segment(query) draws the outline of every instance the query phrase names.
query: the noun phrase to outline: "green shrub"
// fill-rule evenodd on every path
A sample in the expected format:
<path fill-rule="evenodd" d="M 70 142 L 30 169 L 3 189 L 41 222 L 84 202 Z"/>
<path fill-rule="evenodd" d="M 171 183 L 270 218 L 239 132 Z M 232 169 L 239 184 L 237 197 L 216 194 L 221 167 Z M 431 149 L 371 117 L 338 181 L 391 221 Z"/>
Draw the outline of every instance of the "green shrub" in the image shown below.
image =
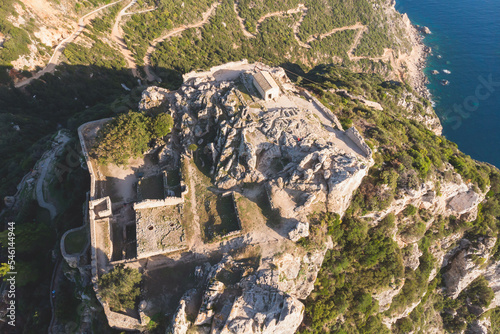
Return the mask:
<path fill-rule="evenodd" d="M 393 333 L 398 334 L 405 334 L 409 333 L 413 331 L 413 322 L 407 317 L 403 317 L 405 318 L 398 319 L 395 324 L 394 328 Z"/>
<path fill-rule="evenodd" d="M 122 264 L 118 264 L 112 271 L 101 276 L 98 283 L 101 295 L 109 304 L 111 309 L 117 311 L 124 311 L 127 309 L 134 309 L 136 305 L 136 301 L 140 294 L 140 289 L 139 285 L 142 279 L 142 276 L 137 269 L 134 269 L 126 267 Z"/>
<path fill-rule="evenodd" d="M 150 118 L 140 113 L 129 111 L 128 113 L 119 115 L 104 126 L 97 134 L 96 143 L 92 149 L 91 154 L 97 159 L 99 163 L 104 165 L 109 163 L 113 163 L 119 165 L 123 165 L 127 164 L 129 159 L 141 157 L 148 147 L 148 144 L 151 139 L 150 126 Z"/>
<path fill-rule="evenodd" d="M 403 210 L 403 213 L 406 217 L 413 216 L 417 213 L 417 209 L 414 205 L 410 204 Z"/>
<path fill-rule="evenodd" d="M 165 113 L 161 113 L 154 118 L 152 126 L 152 135 L 155 137 L 159 138 L 164 137 L 170 133 L 172 129 L 173 125 L 173 119 L 170 115 Z"/>

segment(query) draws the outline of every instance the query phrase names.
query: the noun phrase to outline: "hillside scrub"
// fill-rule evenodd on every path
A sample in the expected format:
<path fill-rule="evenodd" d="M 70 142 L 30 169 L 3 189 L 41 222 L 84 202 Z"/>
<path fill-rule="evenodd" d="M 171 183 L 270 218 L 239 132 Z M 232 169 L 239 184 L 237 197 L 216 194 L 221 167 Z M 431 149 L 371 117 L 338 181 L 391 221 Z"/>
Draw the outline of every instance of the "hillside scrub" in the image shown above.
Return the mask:
<path fill-rule="evenodd" d="M 13 5 L 17 1 L 13 0 L 0 0 L 0 32 L 5 35 L 5 40 L 0 48 L 0 65 L 10 65 L 10 62 L 16 59 L 21 55 L 29 53 L 28 45 L 31 41 L 29 35 L 25 30 L 15 26 L 6 18 L 12 15 L 17 15 Z"/>
<path fill-rule="evenodd" d="M 341 220 L 326 214 L 321 220 L 329 226 L 328 230 L 335 244 L 334 248 L 327 253 L 314 290 L 306 302 L 306 314 L 302 333 L 316 333 L 328 331 L 336 333 L 363 333 L 369 330 L 385 331 L 377 325 L 381 316 L 390 317 L 403 311 L 410 305 L 419 301 L 420 305 L 411 312 L 407 319 L 399 321 L 393 328 L 393 332 L 402 333 L 412 329 L 425 333 L 426 317 L 438 317 L 441 309 L 434 305 L 443 299 L 439 287 L 440 275 L 429 282 L 431 272 L 437 263 L 430 250 L 433 245 L 452 233 L 465 233 L 469 240 L 474 240 L 481 236 L 497 236 L 499 228 L 500 204 L 500 181 L 498 170 L 490 165 L 478 162 L 459 151 L 454 143 L 434 134 L 412 118 L 412 111 L 399 106 L 396 101 L 411 93 L 411 88 L 401 83 L 386 82 L 378 75 L 354 73 L 336 66 L 321 66 L 303 76 L 314 82 L 302 79 L 302 84 L 315 91 L 319 99 L 344 121 L 348 120 L 361 131 L 372 147 L 378 149 L 374 155 L 375 163 L 356 192 L 350 206 Z M 370 212 L 376 212 L 387 208 L 395 198 L 401 197 L 405 189 L 417 189 L 421 183 L 434 179 L 446 182 L 452 178 L 449 166 L 458 166 L 454 169 L 465 180 L 474 184 L 477 191 L 489 191 L 486 200 L 479 208 L 479 213 L 476 220 L 469 222 L 452 217 L 438 217 L 428 226 L 431 216 L 426 210 L 409 205 L 398 215 L 390 214 L 374 225 L 371 219 L 362 217 Z M 414 270 L 403 267 L 403 253 L 393 239 L 395 231 L 404 240 L 416 242 L 422 254 L 419 258 L 419 266 Z M 463 293 L 471 302 L 485 307 L 491 299 L 491 292 L 484 280 L 473 283 Z M 377 300 L 366 297 L 402 284 L 402 290 L 393 298 L 389 309 L 382 314 L 378 313 Z M 375 111 L 335 93 L 330 89 L 345 89 L 351 93 L 381 103 L 384 108 L 383 112 Z M 462 328 L 463 319 L 467 318 L 464 329 L 471 321 L 471 317 L 463 303 L 456 307 L 464 310 L 457 319 L 445 320 L 445 328 Z"/>

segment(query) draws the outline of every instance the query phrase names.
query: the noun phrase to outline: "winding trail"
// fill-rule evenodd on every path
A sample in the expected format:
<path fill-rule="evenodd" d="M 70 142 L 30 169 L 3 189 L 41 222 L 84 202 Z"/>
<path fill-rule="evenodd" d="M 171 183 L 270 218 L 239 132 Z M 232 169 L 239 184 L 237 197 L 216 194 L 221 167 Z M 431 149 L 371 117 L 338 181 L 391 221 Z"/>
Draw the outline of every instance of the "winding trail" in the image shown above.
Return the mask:
<path fill-rule="evenodd" d="M 153 11 L 159 8 L 157 7 L 153 8 L 147 9 L 141 11 L 135 12 L 124 13 L 122 16 L 125 16 L 139 14 Z"/>
<path fill-rule="evenodd" d="M 202 26 L 207 23 L 209 19 L 214 12 L 216 8 L 221 4 L 218 2 L 213 4 L 206 12 L 202 14 L 202 20 L 192 24 L 184 25 L 174 29 L 159 37 L 150 42 L 150 46 L 148 48 L 144 57 L 144 68 L 146 75 L 146 79 L 149 81 L 159 81 L 160 79 L 152 70 L 150 60 L 152 54 L 156 48 L 156 45 L 173 36 L 179 34 L 188 29 L 194 28 L 198 28 Z"/>
<path fill-rule="evenodd" d="M 355 48 L 359 42 L 359 40 L 362 34 L 366 29 L 366 28 L 362 23 L 358 22 L 355 24 L 350 26 L 346 26 L 338 28 L 336 28 L 326 33 L 317 35 L 318 36 L 312 36 L 308 38 L 307 43 L 310 43 L 315 40 L 320 40 L 329 36 L 337 32 L 348 30 L 358 30 L 358 33 L 353 43 L 349 52 Z"/>
<path fill-rule="evenodd" d="M 363 33 L 369 29 L 360 22 L 357 22 L 353 25 L 335 28 L 325 33 L 310 36 L 305 43 L 300 39 L 298 35 L 300 27 L 307 13 L 308 9 L 304 4 L 300 4 L 295 8 L 285 11 L 277 11 L 263 15 L 257 22 L 256 27 L 256 33 L 254 34 L 248 31 L 245 25 L 245 21 L 239 14 L 237 2 L 234 3 L 234 8 L 240 27 L 242 30 L 244 35 L 249 38 L 256 38 L 259 27 L 265 19 L 276 16 L 283 16 L 301 12 L 303 13 L 300 19 L 292 27 L 296 41 L 301 47 L 310 49 L 312 42 L 323 39 L 332 35 L 335 33 L 347 30 L 357 30 L 356 35 L 347 53 L 350 61 L 358 61 L 362 59 L 368 59 L 374 61 L 389 61 L 393 67 L 397 63 L 394 56 L 394 50 L 387 48 L 384 49 L 384 53 L 379 57 L 355 56 L 354 52 L 361 40 Z"/>
<path fill-rule="evenodd" d="M 132 73 L 134 77 L 138 77 L 137 65 L 134 58 L 132 52 L 128 48 L 123 37 L 124 32 L 120 24 L 121 19 L 124 15 L 135 14 L 133 13 L 126 13 L 128 9 L 132 6 L 137 3 L 137 0 L 131 0 L 129 4 L 122 9 L 118 14 L 115 20 L 112 30 L 110 38 L 117 43 L 119 50 L 125 59 L 127 64 L 127 68 L 131 69 Z"/>
<path fill-rule="evenodd" d="M 15 88 L 19 88 L 29 84 L 33 80 L 38 79 L 45 74 L 54 72 L 57 65 L 59 65 L 59 58 L 68 44 L 72 43 L 83 31 L 90 20 L 96 14 L 100 11 L 106 8 L 115 5 L 123 0 L 119 0 L 98 8 L 91 12 L 85 15 L 78 20 L 78 29 L 75 31 L 68 37 L 61 41 L 56 47 L 53 54 L 50 59 L 46 67 L 40 71 L 36 73 L 31 77 L 20 81 L 15 84 Z"/>
<path fill-rule="evenodd" d="M 249 38 L 256 38 L 259 31 L 259 27 L 262 23 L 266 19 L 271 17 L 288 15 L 302 12 L 301 18 L 294 24 L 293 29 L 295 38 L 300 46 L 307 48 L 311 48 L 311 46 L 301 41 L 298 35 L 299 28 L 307 13 L 308 9 L 304 4 L 300 4 L 295 8 L 285 11 L 278 11 L 270 13 L 264 15 L 257 21 L 256 28 L 256 32 L 253 34 L 247 30 L 244 19 L 239 15 L 238 6 L 237 2 L 235 2 L 233 7 L 235 12 L 241 29 L 244 35 Z"/>

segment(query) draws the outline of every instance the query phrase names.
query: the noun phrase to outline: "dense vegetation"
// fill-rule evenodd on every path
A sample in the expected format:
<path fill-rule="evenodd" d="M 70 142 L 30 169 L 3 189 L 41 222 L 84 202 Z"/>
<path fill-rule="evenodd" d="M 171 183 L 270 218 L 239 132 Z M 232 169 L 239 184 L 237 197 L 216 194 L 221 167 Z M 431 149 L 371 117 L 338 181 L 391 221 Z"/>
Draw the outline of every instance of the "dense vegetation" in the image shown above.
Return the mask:
<path fill-rule="evenodd" d="M 127 164 L 130 158 L 138 158 L 142 156 L 147 149 L 150 141 L 155 138 L 161 138 L 169 134 L 173 125 L 173 121 L 171 116 L 167 114 L 160 114 L 153 118 L 144 114 L 130 111 L 130 112 L 118 116 L 106 124 L 98 133 L 95 146 L 92 148 L 91 155 L 98 160 L 99 163 L 104 165 L 110 163 L 121 165 Z"/>
<path fill-rule="evenodd" d="M 103 42 L 95 36 L 84 32 L 83 35 L 89 38 L 89 40 L 92 46 L 88 48 L 79 44 L 73 43 L 69 44 L 65 49 L 63 53 L 71 65 L 91 65 L 106 68 L 120 70 L 127 67 L 122 55 L 116 52 L 116 50 L 111 47 L 106 43 Z"/>
<path fill-rule="evenodd" d="M 477 319 L 480 313 L 489 306 L 494 297 L 494 292 L 489 286 L 487 280 L 481 276 L 471 283 L 456 299 L 446 298 L 442 304 L 442 314 L 444 328 L 450 332 L 460 332 L 465 330 L 468 324 Z"/>
<path fill-rule="evenodd" d="M 28 45 L 30 42 L 29 34 L 24 30 L 13 25 L 7 18 L 11 15 L 16 15 L 16 11 L 14 9 L 15 0 L 0 0 L 0 31 L 4 36 L 5 39 L 0 48 L 0 65 L 10 65 L 10 62 L 18 58 L 20 55 L 29 53 Z M 5 82 L 5 73 L 0 73 L 0 82 Z"/>
<path fill-rule="evenodd" d="M 142 279 L 142 276 L 137 269 L 126 267 L 122 264 L 118 264 L 109 272 L 101 276 L 98 283 L 102 297 L 108 302 L 111 309 L 117 311 L 124 311 L 128 309 L 134 309 L 136 305 L 136 301 L 140 294 L 140 283 Z"/>
<path fill-rule="evenodd" d="M 142 64 L 145 53 L 150 41 L 160 36 L 164 33 L 176 27 L 188 24 L 201 19 L 201 13 L 206 12 L 212 3 L 210 0 L 191 0 L 183 1 L 181 5 L 173 0 L 158 0 L 154 1 L 146 1 L 147 5 L 158 7 L 158 9 L 150 12 L 132 15 L 131 19 L 123 27 L 128 48 L 134 50 L 137 63 Z"/>
<path fill-rule="evenodd" d="M 369 71 L 380 71 L 380 65 L 350 64 L 347 53 L 354 40 L 355 30 L 349 30 L 335 33 L 324 39 L 311 41 L 311 49 L 301 47 L 296 41 L 292 27 L 301 17 L 302 13 L 281 17 L 271 17 L 264 20 L 259 26 L 257 34 L 257 20 L 265 14 L 279 10 L 286 10 L 298 7 L 298 1 L 287 1 L 272 4 L 264 1 L 252 2 L 252 7 L 245 1 L 240 2 L 237 8 L 244 20 L 246 28 L 251 32 L 256 33 L 256 38 L 249 38 L 244 36 L 239 25 L 232 0 L 223 0 L 216 11 L 216 15 L 210 18 L 210 22 L 199 29 L 191 29 L 184 31 L 180 37 L 173 37 L 160 44 L 152 56 L 152 64 L 156 66 L 156 70 L 165 81 L 169 78 L 162 73 L 165 69 L 174 69 L 182 73 L 245 58 L 250 61 L 263 60 L 267 63 L 277 65 L 287 61 L 312 65 L 322 62 L 343 62 L 347 65 L 354 65 Z M 374 10 L 368 2 L 357 3 L 333 0 L 325 4 L 318 2 L 305 2 L 308 10 L 299 30 L 299 37 L 304 43 L 311 36 L 315 36 L 345 25 L 352 25 L 359 21 L 365 24 L 370 24 L 366 38 L 363 36 L 354 54 L 365 56 L 380 56 L 383 52 L 383 48 L 400 48 L 387 33 L 387 24 L 376 19 L 383 14 Z M 325 5 L 329 9 L 325 12 Z"/>

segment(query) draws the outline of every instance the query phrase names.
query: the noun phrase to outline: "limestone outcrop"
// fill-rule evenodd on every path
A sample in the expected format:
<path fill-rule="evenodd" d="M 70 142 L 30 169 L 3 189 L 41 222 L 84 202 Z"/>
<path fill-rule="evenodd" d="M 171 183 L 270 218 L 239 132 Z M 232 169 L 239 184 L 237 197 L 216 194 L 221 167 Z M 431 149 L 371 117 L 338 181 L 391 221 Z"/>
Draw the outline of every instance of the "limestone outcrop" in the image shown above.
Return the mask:
<path fill-rule="evenodd" d="M 222 330 L 213 332 L 223 334 L 252 333 L 273 334 L 279 334 L 294 333 L 297 329 L 302 321 L 304 310 L 304 305 L 298 300 L 278 290 L 259 287 L 255 287 L 251 289 L 243 292 L 242 296 L 238 297 L 233 305 L 229 316 Z"/>
<path fill-rule="evenodd" d="M 491 250 L 496 242 L 496 238 L 487 238 L 480 237 L 476 241 L 472 242 L 464 238 L 460 242 L 460 244 L 451 257 L 447 262 L 443 276 L 446 287 L 447 294 L 454 299 L 459 295 L 461 291 L 480 275 L 485 272 L 485 269 L 478 265 L 479 264 L 487 262 L 491 255 Z"/>
<path fill-rule="evenodd" d="M 143 111 L 148 110 L 159 107 L 164 104 L 167 99 L 167 95 L 169 94 L 169 90 L 159 87 L 151 86 L 142 92 L 141 99 L 139 103 L 139 110 Z"/>

